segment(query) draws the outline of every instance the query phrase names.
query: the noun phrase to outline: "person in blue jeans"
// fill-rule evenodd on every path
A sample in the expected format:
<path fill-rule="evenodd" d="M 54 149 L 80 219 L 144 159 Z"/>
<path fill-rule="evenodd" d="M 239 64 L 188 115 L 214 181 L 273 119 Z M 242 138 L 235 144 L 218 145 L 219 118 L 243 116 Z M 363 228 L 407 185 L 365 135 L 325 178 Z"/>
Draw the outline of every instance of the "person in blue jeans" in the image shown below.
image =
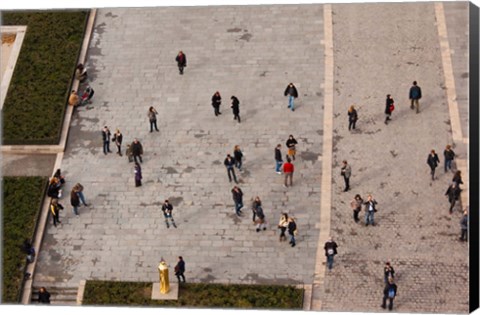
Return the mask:
<path fill-rule="evenodd" d="M 70 196 L 71 206 L 72 204 L 73 209 L 73 213 L 77 216 L 79 216 L 78 209 L 78 208 L 80 205 L 80 199 L 78 195 L 74 189 L 72 189 Z"/>
<path fill-rule="evenodd" d="M 288 232 L 291 238 L 290 243 L 292 248 L 296 246 L 296 242 L 295 237 L 297 233 L 297 228 L 296 223 L 293 217 L 291 215 L 288 219 L 288 227 L 287 225 Z"/>
<path fill-rule="evenodd" d="M 84 206 L 88 206 L 88 204 L 87 204 L 83 193 L 84 187 L 79 183 L 77 183 L 73 188 L 73 189 L 76 193 L 78 196 L 80 200 L 83 204 Z"/>
<path fill-rule="evenodd" d="M 277 174 L 282 174 L 281 171 L 281 167 L 283 163 L 281 151 L 281 144 L 278 144 L 275 149 L 275 170 Z"/>
<path fill-rule="evenodd" d="M 235 145 L 234 150 L 234 155 L 235 165 L 241 173 L 242 169 L 242 162 L 243 154 L 239 146 L 240 145 Z"/>
<path fill-rule="evenodd" d="M 365 209 L 365 222 L 367 227 L 370 223 L 373 227 L 375 225 L 374 222 L 374 213 L 376 212 L 376 208 L 375 208 L 377 203 L 375 199 L 373 199 L 372 195 L 369 194 L 365 203 L 364 201 Z"/>
<path fill-rule="evenodd" d="M 232 197 L 235 204 L 235 211 L 237 216 L 240 216 L 242 213 L 241 209 L 243 206 L 243 193 L 241 189 L 239 187 L 235 186 L 234 187 L 231 192 L 232 192 Z"/>
<path fill-rule="evenodd" d="M 331 270 L 333 266 L 334 259 L 334 255 L 338 254 L 337 253 L 337 244 L 333 240 L 331 236 L 328 241 L 324 244 L 325 255 L 327 258 L 327 265 L 329 270 Z"/>
<path fill-rule="evenodd" d="M 109 146 L 111 133 L 108 127 L 104 125 L 104 129 L 102 131 L 103 149 L 104 154 L 107 155 L 107 153 L 111 153 Z"/>
<path fill-rule="evenodd" d="M 225 160 L 224 159 L 224 164 L 227 170 L 227 174 L 229 179 L 229 182 L 232 182 L 232 175 L 234 180 L 238 185 L 238 183 L 234 169 L 235 163 L 235 159 L 229 154 L 227 154 L 227 156 Z"/>
<path fill-rule="evenodd" d="M 296 88 L 293 83 L 289 83 L 289 84 L 286 88 L 284 94 L 286 96 L 288 96 L 289 102 L 288 108 L 290 108 L 293 112 L 294 110 L 294 99 L 298 97 L 298 93 Z"/>
<path fill-rule="evenodd" d="M 451 170 L 452 168 L 452 161 L 454 160 L 455 156 L 455 152 L 451 149 L 451 145 L 447 145 L 444 151 L 444 169 L 446 174 L 447 170 Z"/>

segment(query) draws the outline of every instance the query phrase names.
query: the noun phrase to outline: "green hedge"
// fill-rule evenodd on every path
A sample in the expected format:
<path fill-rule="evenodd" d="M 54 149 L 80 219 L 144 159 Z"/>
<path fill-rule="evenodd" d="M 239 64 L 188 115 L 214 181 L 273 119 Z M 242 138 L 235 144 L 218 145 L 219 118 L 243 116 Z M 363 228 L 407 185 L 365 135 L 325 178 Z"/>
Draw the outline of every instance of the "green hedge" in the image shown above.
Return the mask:
<path fill-rule="evenodd" d="M 70 88 L 83 39 L 88 15 L 88 11 L 22 11 L 2 11 L 2 25 L 27 25 L 27 29 L 20 53 L 8 91 L 3 108 L 3 144 L 58 144 L 60 138 L 62 125 Z"/>
<path fill-rule="evenodd" d="M 84 296 L 83 305 L 138 306 L 165 306 L 188 307 L 221 308 L 264 309 L 292 309 L 301 310 L 303 301 L 303 289 L 297 289 L 291 286 L 263 285 L 233 285 L 211 284 L 196 284 L 192 283 L 182 284 L 179 289 L 179 300 L 151 300 L 152 283 L 140 282 L 87 281 Z"/>
<path fill-rule="evenodd" d="M 3 218 L 2 227 L 3 233 L 2 237 L 3 243 L 2 260 L 3 276 L 2 299 L 2 303 L 20 303 L 23 276 L 26 260 L 26 254 L 21 251 L 21 247 L 25 239 L 32 239 L 41 207 L 48 179 L 44 177 L 5 177 L 2 179 L 3 193 Z"/>

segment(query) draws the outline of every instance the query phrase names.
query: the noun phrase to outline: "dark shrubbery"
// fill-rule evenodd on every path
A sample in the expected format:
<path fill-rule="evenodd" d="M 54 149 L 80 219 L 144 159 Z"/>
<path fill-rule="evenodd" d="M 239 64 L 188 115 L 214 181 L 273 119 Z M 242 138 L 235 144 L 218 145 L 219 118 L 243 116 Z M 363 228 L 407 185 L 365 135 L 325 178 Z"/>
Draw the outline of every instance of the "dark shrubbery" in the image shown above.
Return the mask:
<path fill-rule="evenodd" d="M 3 144 L 58 144 L 69 92 L 84 34 L 88 11 L 40 11 L 10 12 L 2 11 L 2 17 L 3 25 L 27 25 L 27 29 L 21 50 L 8 91 L 3 108 Z"/>
<path fill-rule="evenodd" d="M 21 247 L 25 239 L 32 239 L 42 202 L 47 183 L 47 178 L 39 177 L 4 177 L 2 181 L 3 187 L 3 236 L 3 245 L 2 260 L 3 274 L 2 303 L 19 303 L 20 300 L 24 268 L 26 263 L 26 254 L 22 252 Z"/>
<path fill-rule="evenodd" d="M 158 300 L 151 300 L 152 283 L 140 282 L 87 281 L 85 290 L 83 303 L 84 305 L 141 306 L 165 306 L 188 307 L 223 308 L 264 309 L 292 309 L 301 310 L 303 301 L 303 289 L 297 289 L 291 286 L 261 285 L 234 285 L 212 284 L 199 284 L 189 283 L 181 285 L 179 291 L 179 299 L 175 301 L 169 300 L 162 301 Z"/>

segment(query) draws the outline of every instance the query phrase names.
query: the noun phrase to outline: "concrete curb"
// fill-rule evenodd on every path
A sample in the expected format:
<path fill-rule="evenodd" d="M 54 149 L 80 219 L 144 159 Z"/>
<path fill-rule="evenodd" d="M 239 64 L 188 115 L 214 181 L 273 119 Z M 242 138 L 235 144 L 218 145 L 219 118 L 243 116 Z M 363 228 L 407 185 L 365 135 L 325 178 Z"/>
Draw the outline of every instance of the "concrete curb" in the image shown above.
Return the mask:
<path fill-rule="evenodd" d="M 84 294 L 86 284 L 86 280 L 81 280 L 79 284 L 78 290 L 77 293 L 77 302 L 76 300 L 77 305 L 82 305 Z"/>
<path fill-rule="evenodd" d="M 305 311 L 310 311 L 311 309 L 312 299 L 312 295 L 313 285 L 309 285 L 305 284 L 306 285 L 300 285 L 296 287 L 301 288 L 305 289 L 304 290 L 303 307 L 304 312 Z"/>

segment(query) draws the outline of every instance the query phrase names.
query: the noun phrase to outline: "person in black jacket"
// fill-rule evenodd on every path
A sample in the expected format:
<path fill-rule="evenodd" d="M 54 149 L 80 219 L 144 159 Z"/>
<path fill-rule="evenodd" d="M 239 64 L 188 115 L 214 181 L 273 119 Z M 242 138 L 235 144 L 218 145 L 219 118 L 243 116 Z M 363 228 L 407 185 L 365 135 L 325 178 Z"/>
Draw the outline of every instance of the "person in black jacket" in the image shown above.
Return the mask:
<path fill-rule="evenodd" d="M 389 278 L 387 284 L 385 285 L 383 293 L 384 293 L 383 299 L 381 307 L 384 309 L 386 308 L 386 304 L 387 298 L 389 301 L 388 309 L 391 310 L 393 309 L 393 301 L 397 294 L 397 286 L 394 282 L 394 278 Z"/>
<path fill-rule="evenodd" d="M 293 83 L 289 83 L 286 88 L 283 95 L 288 96 L 289 100 L 289 103 L 288 108 L 291 108 L 292 111 L 294 111 L 294 99 L 298 97 L 298 93 L 296 88 Z"/>
<path fill-rule="evenodd" d="M 38 302 L 44 304 L 50 304 L 50 294 L 46 289 L 45 287 L 41 287 L 38 294 Z"/>
<path fill-rule="evenodd" d="M 384 123 L 388 125 L 388 121 L 391 120 L 391 115 L 394 109 L 394 101 L 390 94 L 387 94 L 385 112 L 386 117 Z"/>
<path fill-rule="evenodd" d="M 214 112 L 215 116 L 217 116 L 221 114 L 221 112 L 219 110 L 221 103 L 221 96 L 219 92 L 220 91 L 216 91 L 214 95 L 212 97 L 212 105 L 214 108 Z"/>
<path fill-rule="evenodd" d="M 234 167 L 235 163 L 235 159 L 230 156 L 232 155 L 228 154 L 227 155 L 227 156 L 225 160 L 224 159 L 224 164 L 227 170 L 228 178 L 229 178 L 229 182 L 232 182 L 232 178 L 231 173 L 233 176 L 233 178 L 235 182 L 235 183 L 239 184 L 238 183 L 235 173 Z"/>
<path fill-rule="evenodd" d="M 334 259 L 334 255 L 338 254 L 337 253 L 337 247 L 336 241 L 335 243 L 331 237 L 330 237 L 328 241 L 324 244 L 325 255 L 327 258 L 327 265 L 329 270 L 331 270 L 333 266 Z"/>
<path fill-rule="evenodd" d="M 242 171 L 242 162 L 243 154 L 239 146 L 240 145 L 235 145 L 234 148 L 234 155 L 235 165 L 238 169 L 241 173 Z"/>
<path fill-rule="evenodd" d="M 165 200 L 164 204 L 162 206 L 162 210 L 164 215 L 165 221 L 167 228 L 169 228 L 168 218 L 169 219 L 170 219 L 173 226 L 173 227 L 177 228 L 177 227 L 173 218 L 172 211 L 173 211 L 173 207 L 169 202 L 168 200 Z"/>
<path fill-rule="evenodd" d="M 413 81 L 413 85 L 410 89 L 409 93 L 409 97 L 411 101 L 411 106 L 409 107 L 413 110 L 414 108 L 414 104 L 416 107 L 416 113 L 419 113 L 419 98 L 420 100 L 422 96 L 421 89 L 417 84 L 417 81 Z"/>
<path fill-rule="evenodd" d="M 288 232 L 291 238 L 290 243 L 292 248 L 296 246 L 296 242 L 295 237 L 297 233 L 297 226 L 295 221 L 293 217 L 291 215 L 288 219 L 288 227 L 287 225 Z"/>
<path fill-rule="evenodd" d="M 448 199 L 450 203 L 450 210 L 449 208 L 450 215 L 453 211 L 453 209 L 457 200 L 459 199 L 461 190 L 456 182 L 452 182 L 452 183 L 448 188 L 445 194 L 446 195 L 448 196 Z"/>
<path fill-rule="evenodd" d="M 373 196 L 369 194 L 367 197 L 367 201 L 365 203 L 364 201 L 365 209 L 365 222 L 367 227 L 371 222 L 372 227 L 373 226 L 375 225 L 374 220 L 374 213 L 377 211 L 376 208 L 377 201 L 373 198 Z"/>
<path fill-rule="evenodd" d="M 115 132 L 113 137 L 112 140 L 116 145 L 118 150 L 117 153 L 120 156 L 122 156 L 121 150 L 121 146 L 123 138 L 123 136 L 119 129 L 116 129 L 116 132 Z"/>
<path fill-rule="evenodd" d="M 184 283 L 185 283 L 185 278 L 184 274 L 185 270 L 185 263 L 182 256 L 180 256 L 179 255 L 177 264 L 174 268 L 175 274 L 178 280 L 178 282 L 181 282 L 180 278 L 182 278 Z"/>
<path fill-rule="evenodd" d="M 452 179 L 452 181 L 456 183 L 458 187 L 459 186 L 461 185 L 459 184 L 463 184 L 461 173 L 461 171 L 459 170 L 457 170 L 454 175 Z"/>
<path fill-rule="evenodd" d="M 463 216 L 462 217 L 460 221 L 461 233 L 461 235 L 459 239 L 461 241 L 468 241 L 467 237 L 468 235 L 468 210 L 464 210 Z"/>
<path fill-rule="evenodd" d="M 135 138 L 131 145 L 131 148 L 134 160 L 135 163 L 139 163 L 137 161 L 137 156 L 139 159 L 140 163 L 143 163 L 142 159 L 143 151 L 143 147 L 141 143 Z"/>
<path fill-rule="evenodd" d="M 440 161 L 437 154 L 436 155 L 435 150 L 431 150 L 431 153 L 428 155 L 427 159 L 427 163 L 430 167 L 431 168 L 431 172 L 432 180 L 436 179 L 435 178 L 435 170 L 438 165 L 439 162 L 440 164 Z"/>
<path fill-rule="evenodd" d="M 240 216 L 242 212 L 241 209 L 243 206 L 243 193 L 241 189 L 238 187 L 236 186 L 235 185 L 231 191 L 232 193 L 232 197 L 235 204 L 235 211 L 237 216 Z"/>
<path fill-rule="evenodd" d="M 79 216 L 78 209 L 79 205 L 80 207 L 80 199 L 78 195 L 75 190 L 72 189 L 70 196 L 71 206 L 72 204 L 74 214 L 78 217 Z"/>
<path fill-rule="evenodd" d="M 281 175 L 281 167 L 283 163 L 282 156 L 280 149 L 281 149 L 281 144 L 277 144 L 277 145 L 274 152 L 275 160 L 276 165 L 275 168 L 276 173 Z"/>
<path fill-rule="evenodd" d="M 252 203 L 252 221 L 255 225 L 256 220 L 256 216 L 257 214 L 256 210 L 257 208 L 262 206 L 262 203 L 259 197 L 260 196 L 256 196 L 253 202 Z"/>
<path fill-rule="evenodd" d="M 238 120 L 239 124 L 241 121 L 239 114 L 239 101 L 237 97 L 233 96 L 231 96 L 232 103 L 231 107 L 234 115 L 234 120 Z"/>
<path fill-rule="evenodd" d="M 451 171 L 452 167 L 452 161 L 454 160 L 455 156 L 455 152 L 451 149 L 451 145 L 447 145 L 444 151 L 444 169 L 446 173 L 449 168 Z"/>
<path fill-rule="evenodd" d="M 294 160 L 295 160 L 296 150 L 296 145 L 298 144 L 297 140 L 292 136 L 294 135 L 289 135 L 289 137 L 286 142 L 286 145 L 288 149 L 288 151 L 287 155 L 293 159 Z"/>
<path fill-rule="evenodd" d="M 52 214 L 53 219 L 53 223 L 56 228 L 57 224 L 62 222 L 59 220 L 59 216 L 60 210 L 63 210 L 64 208 L 62 205 L 58 203 L 58 199 L 52 199 L 50 206 L 50 210 Z"/>
<path fill-rule="evenodd" d="M 108 127 L 104 125 L 104 129 L 102 131 L 103 147 L 103 151 L 106 156 L 108 154 L 106 153 L 111 153 L 109 146 L 111 133 Z"/>
<path fill-rule="evenodd" d="M 393 267 L 391 266 L 390 262 L 386 262 L 384 268 L 384 283 L 387 284 L 389 278 L 394 278 L 394 276 L 395 272 Z"/>
<path fill-rule="evenodd" d="M 355 105 L 351 105 L 347 112 L 348 116 L 349 124 L 348 130 L 355 129 L 356 122 L 358 119 L 358 115 L 356 110 L 354 106 Z"/>
<path fill-rule="evenodd" d="M 179 74 L 182 75 L 183 75 L 184 67 L 188 66 L 187 65 L 187 61 L 186 56 L 182 51 L 179 51 L 178 55 L 177 55 L 175 60 L 176 60 L 179 70 Z"/>

